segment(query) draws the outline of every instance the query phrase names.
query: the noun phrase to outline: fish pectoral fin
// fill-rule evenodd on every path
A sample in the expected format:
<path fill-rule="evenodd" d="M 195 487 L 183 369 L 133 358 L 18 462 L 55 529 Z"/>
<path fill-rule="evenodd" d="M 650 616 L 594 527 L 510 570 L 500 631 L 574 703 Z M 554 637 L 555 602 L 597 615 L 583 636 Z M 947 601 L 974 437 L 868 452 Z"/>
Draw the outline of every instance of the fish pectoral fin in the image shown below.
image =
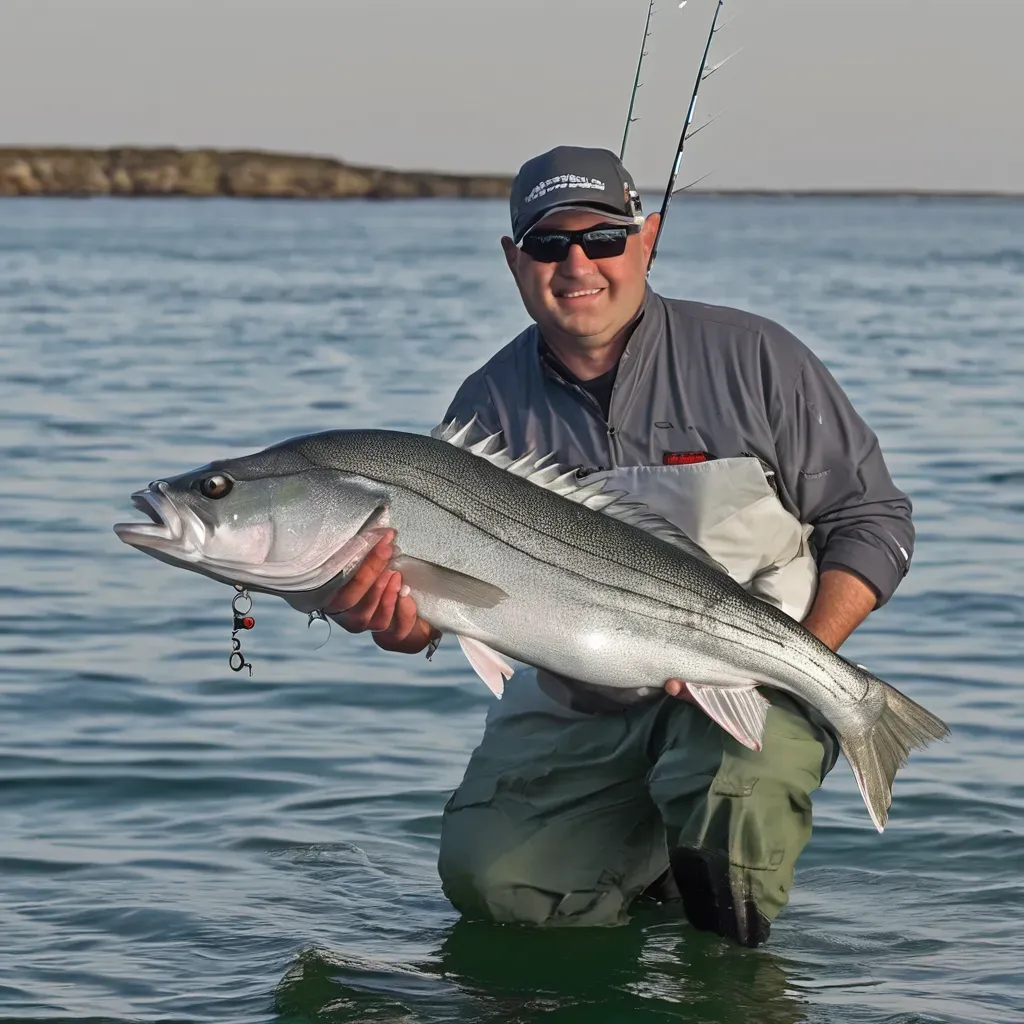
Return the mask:
<path fill-rule="evenodd" d="M 753 750 L 761 751 L 766 715 L 770 704 L 758 691 L 753 683 L 748 687 L 734 688 L 691 683 L 685 684 L 696 702 L 713 720 L 739 742 Z"/>
<path fill-rule="evenodd" d="M 401 574 L 403 582 L 413 590 L 440 598 L 452 600 L 470 606 L 487 609 L 492 608 L 508 597 L 507 593 L 499 587 L 458 571 L 403 554 L 389 562 L 390 567 Z"/>
<path fill-rule="evenodd" d="M 458 635 L 458 640 L 471 666 L 489 689 L 500 699 L 503 692 L 505 680 L 511 678 L 514 672 L 501 655 L 479 640 Z"/>

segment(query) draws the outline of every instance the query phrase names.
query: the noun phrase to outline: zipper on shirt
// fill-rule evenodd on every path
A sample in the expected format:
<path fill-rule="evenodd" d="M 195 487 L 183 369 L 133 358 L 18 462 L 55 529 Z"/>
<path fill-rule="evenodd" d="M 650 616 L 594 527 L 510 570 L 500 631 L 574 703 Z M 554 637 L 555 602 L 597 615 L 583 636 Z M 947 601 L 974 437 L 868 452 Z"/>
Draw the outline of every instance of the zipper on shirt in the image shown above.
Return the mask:
<path fill-rule="evenodd" d="M 596 399 L 584 389 L 564 378 L 548 360 L 542 358 L 542 366 L 545 373 L 568 390 L 576 394 L 596 413 L 597 417 L 604 426 L 608 444 L 608 460 L 610 469 L 618 468 L 619 462 L 616 448 L 617 444 L 616 440 L 617 430 L 604 416 L 600 405 Z"/>
<path fill-rule="evenodd" d="M 618 468 L 617 447 L 618 443 L 616 439 L 617 435 L 617 429 L 607 421 L 606 424 L 606 433 L 608 440 L 609 457 L 611 464 L 611 468 Z"/>

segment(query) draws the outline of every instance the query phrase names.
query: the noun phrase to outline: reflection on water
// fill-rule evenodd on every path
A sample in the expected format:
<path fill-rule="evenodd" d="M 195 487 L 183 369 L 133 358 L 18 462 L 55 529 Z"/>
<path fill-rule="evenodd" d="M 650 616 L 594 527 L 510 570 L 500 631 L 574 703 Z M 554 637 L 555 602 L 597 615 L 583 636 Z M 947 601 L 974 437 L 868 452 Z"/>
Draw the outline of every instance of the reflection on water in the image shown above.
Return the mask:
<path fill-rule="evenodd" d="M 583 929 L 569 933 L 556 931 L 532 932 L 525 929 L 459 922 L 450 927 L 429 956 L 409 965 L 342 954 L 321 948 L 304 949 L 297 955 L 275 992 L 275 1010 L 281 1021 L 298 1017 L 326 1022 L 358 1020 L 401 1022 L 464 1019 L 485 1022 L 544 1020 L 646 1020 L 713 1021 L 725 1024 L 796 1024 L 807 1019 L 808 1003 L 791 985 L 784 963 L 770 952 L 726 948 L 712 937 L 695 933 L 674 921 L 635 923 L 623 929 Z"/>

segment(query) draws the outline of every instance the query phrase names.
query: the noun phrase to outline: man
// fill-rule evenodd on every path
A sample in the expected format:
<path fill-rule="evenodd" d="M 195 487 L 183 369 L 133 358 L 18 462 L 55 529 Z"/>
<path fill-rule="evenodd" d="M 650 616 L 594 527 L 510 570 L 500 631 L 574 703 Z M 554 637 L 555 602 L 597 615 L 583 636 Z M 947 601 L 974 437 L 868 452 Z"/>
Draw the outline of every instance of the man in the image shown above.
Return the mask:
<path fill-rule="evenodd" d="M 525 163 L 512 186 L 512 235 L 500 243 L 533 324 L 462 384 L 444 419 L 477 419 L 485 432 L 502 431 L 514 455 L 533 449 L 607 479 L 689 533 L 753 593 L 792 614 L 833 650 L 874 610 L 887 601 L 908 569 L 914 539 L 910 501 L 892 483 L 876 440 L 822 364 L 792 335 L 772 321 L 736 310 L 663 298 L 645 280 L 659 216 L 644 217 L 633 181 L 612 152 L 562 146 Z M 679 901 L 692 924 L 752 946 L 764 941 L 788 896 L 797 857 L 811 834 L 811 795 L 838 757 L 837 741 L 816 712 L 773 690 L 762 751 L 742 747 L 688 699 L 684 680 L 623 694 L 529 670 L 517 673 L 489 713 L 483 738 L 444 813 L 439 866 L 445 893 L 466 917 L 545 925 L 599 925 L 620 922 L 639 895 Z M 415 653 L 437 640 L 388 564 L 393 538 L 382 541 L 328 609 L 350 632 L 369 629 L 384 650 Z"/>

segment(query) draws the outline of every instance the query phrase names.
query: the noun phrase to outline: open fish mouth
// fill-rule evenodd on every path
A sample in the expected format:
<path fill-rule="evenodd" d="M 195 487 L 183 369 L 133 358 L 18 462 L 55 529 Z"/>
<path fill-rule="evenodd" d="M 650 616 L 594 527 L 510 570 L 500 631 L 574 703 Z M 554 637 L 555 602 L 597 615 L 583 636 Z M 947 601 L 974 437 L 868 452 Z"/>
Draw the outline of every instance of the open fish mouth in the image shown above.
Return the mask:
<path fill-rule="evenodd" d="M 217 527 L 185 502 L 177 501 L 167 481 L 157 481 L 131 495 L 131 503 L 147 520 L 114 524 L 114 532 L 121 541 L 165 561 L 192 569 L 232 585 L 243 585 L 280 594 L 314 592 L 336 578 L 347 579 L 385 533 L 386 508 L 376 507 L 353 537 L 337 539 L 336 544 L 295 553 L 281 560 L 273 560 L 266 535 L 271 529 L 255 530 L 257 544 L 246 543 L 245 529 L 240 530 L 232 544 L 233 525 L 226 525 L 218 547 Z"/>
<path fill-rule="evenodd" d="M 134 507 L 146 515 L 151 522 L 143 523 L 138 521 L 114 524 L 114 530 L 118 537 L 126 543 L 143 547 L 154 547 L 181 542 L 184 532 L 181 516 L 164 491 L 166 484 L 158 480 L 145 489 L 131 494 L 131 501 Z"/>

